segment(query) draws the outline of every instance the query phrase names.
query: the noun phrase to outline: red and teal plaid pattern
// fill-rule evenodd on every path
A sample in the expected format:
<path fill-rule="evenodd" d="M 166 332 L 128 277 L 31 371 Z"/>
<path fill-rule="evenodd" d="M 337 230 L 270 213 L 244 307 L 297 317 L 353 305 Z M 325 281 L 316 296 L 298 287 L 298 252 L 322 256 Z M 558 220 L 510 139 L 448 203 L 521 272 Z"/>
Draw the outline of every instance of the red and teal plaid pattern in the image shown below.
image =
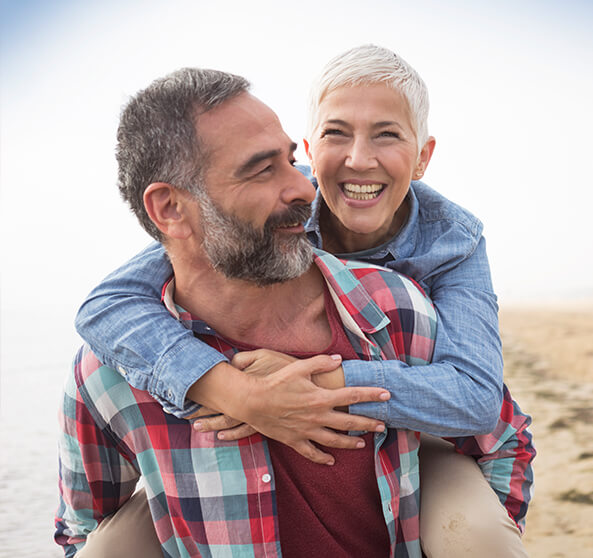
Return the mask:
<path fill-rule="evenodd" d="M 64 547 L 66 556 L 73 556 L 84 544 L 86 537 L 103 519 L 115 511 L 133 494 L 138 480 L 142 478 L 164 556 L 276 557 L 281 555 L 276 512 L 273 472 L 266 440 L 258 434 L 237 442 L 222 442 L 212 433 L 196 433 L 188 422 L 167 413 L 148 393 L 134 389 L 115 371 L 101 364 L 87 347 L 76 355 L 72 374 L 67 378 L 60 418 L 60 502 L 56 519 L 56 541 Z M 362 359 L 398 358 L 411 364 L 428 363 L 432 354 L 436 320 L 431 304 L 411 281 L 387 270 L 338 261 L 335 257 L 318 252 L 316 262 L 327 281 L 352 344 Z M 375 436 L 375 468 L 385 519 L 392 542 L 391 557 L 420 557 L 418 510 L 419 512 L 418 433 L 391 429 Z M 526 456 L 519 451 L 522 441 L 514 438 L 517 420 L 509 406 L 500 432 L 481 442 L 468 438 L 458 446 L 462 452 L 475 453 L 489 445 L 494 454 L 477 456 L 492 465 L 492 477 L 498 477 L 496 452 L 508 444 L 515 446 L 504 458 L 519 461 Z M 203 339 L 230 355 L 235 350 L 212 332 Z M 506 479 L 530 470 L 528 460 L 521 466 L 504 464 Z M 197 333 L 206 331 L 205 324 L 184 313 L 178 316 Z M 529 501 L 515 491 L 521 483 L 509 482 L 508 501 Z"/>

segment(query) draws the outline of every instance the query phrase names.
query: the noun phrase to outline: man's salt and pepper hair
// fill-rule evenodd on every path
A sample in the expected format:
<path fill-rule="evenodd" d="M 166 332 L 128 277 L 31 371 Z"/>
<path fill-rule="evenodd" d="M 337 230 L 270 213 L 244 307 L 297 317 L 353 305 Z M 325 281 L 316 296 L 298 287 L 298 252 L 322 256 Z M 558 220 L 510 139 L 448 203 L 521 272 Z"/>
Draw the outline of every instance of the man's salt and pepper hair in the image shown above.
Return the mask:
<path fill-rule="evenodd" d="M 163 240 L 162 234 L 149 217 L 143 203 L 144 192 L 151 183 L 163 182 L 194 193 L 200 188 L 204 171 L 208 163 L 207 154 L 199 140 L 199 115 L 248 90 L 250 85 L 246 78 L 215 70 L 192 68 L 183 68 L 153 82 L 149 86 L 132 97 L 122 111 L 117 136 L 118 185 L 122 197 L 126 200 L 146 231 L 157 240 Z"/>
<path fill-rule="evenodd" d="M 383 83 L 401 93 L 408 103 L 412 119 L 412 125 L 416 134 L 419 153 L 428 138 L 428 128 L 427 123 L 429 108 L 429 99 L 427 87 L 417 72 L 403 59 L 389 49 L 373 45 L 364 45 L 349 50 L 333 58 L 323 69 L 320 75 L 314 82 L 310 91 L 308 110 L 307 137 L 310 142 L 319 122 L 319 107 L 324 98 L 331 92 L 339 87 Z"/>

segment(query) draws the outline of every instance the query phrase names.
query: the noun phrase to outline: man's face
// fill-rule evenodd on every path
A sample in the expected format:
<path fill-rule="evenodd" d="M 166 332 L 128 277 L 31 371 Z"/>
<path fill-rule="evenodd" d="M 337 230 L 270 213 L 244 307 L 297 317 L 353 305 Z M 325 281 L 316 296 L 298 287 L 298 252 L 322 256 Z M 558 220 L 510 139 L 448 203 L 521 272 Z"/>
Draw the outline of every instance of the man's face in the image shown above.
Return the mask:
<path fill-rule="evenodd" d="M 315 195 L 314 187 L 293 166 L 295 145 L 284 132 L 276 115 L 265 105 L 250 95 L 245 93 L 200 116 L 199 121 L 200 141 L 208 156 L 208 167 L 204 177 L 205 191 L 197 196 L 200 204 L 204 248 L 213 266 L 228 277 L 247 280 L 263 285 L 284 281 L 299 276 L 309 268 L 312 258 L 311 248 L 305 237 L 303 224 L 310 215 L 310 204 Z"/>

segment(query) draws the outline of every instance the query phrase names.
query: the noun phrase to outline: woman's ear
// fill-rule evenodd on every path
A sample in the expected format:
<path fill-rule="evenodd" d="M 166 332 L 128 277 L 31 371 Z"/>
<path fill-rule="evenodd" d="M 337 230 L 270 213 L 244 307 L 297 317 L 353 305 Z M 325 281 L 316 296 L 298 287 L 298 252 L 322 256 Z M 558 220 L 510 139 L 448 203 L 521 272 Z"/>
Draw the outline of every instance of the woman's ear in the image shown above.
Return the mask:
<path fill-rule="evenodd" d="M 192 229 L 185 216 L 184 206 L 187 197 L 189 193 L 173 186 L 167 183 L 157 182 L 149 185 L 144 192 L 143 199 L 145 208 L 150 218 L 158 229 L 167 237 L 181 239 L 186 239 L 191 235 Z"/>
<path fill-rule="evenodd" d="M 430 161 L 436 145 L 436 141 L 434 137 L 429 136 L 420 153 L 417 160 L 416 167 L 413 174 L 413 179 L 418 180 L 422 178 Z"/>
<path fill-rule="evenodd" d="M 310 163 L 312 173 L 316 178 L 316 170 L 313 159 L 311 150 L 310 145 L 307 139 L 303 139 L 304 147 Z"/>

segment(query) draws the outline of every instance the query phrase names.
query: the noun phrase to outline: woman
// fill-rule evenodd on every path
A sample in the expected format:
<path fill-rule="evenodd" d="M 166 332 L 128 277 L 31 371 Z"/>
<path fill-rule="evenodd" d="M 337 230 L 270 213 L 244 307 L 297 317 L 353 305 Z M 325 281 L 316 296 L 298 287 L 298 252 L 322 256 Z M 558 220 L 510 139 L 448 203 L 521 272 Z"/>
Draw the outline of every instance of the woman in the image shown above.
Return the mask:
<path fill-rule="evenodd" d="M 497 324 L 497 310 L 479 221 L 420 182 L 434 150 L 435 140 L 427 134 L 428 95 L 424 84 L 414 70 L 389 50 L 367 46 L 349 51 L 330 62 L 312 92 L 306 150 L 320 190 L 307 231 L 312 242 L 342 256 L 369 261 L 395 269 L 416 279 L 434 301 L 440 320 L 433 364 L 418 370 L 396 361 L 382 363 L 387 373 L 402 377 L 402 389 L 393 394 L 385 421 L 389 426 L 409 428 L 443 436 L 465 436 L 489 431 L 500 412 L 502 363 Z M 421 537 L 427 556 L 473 556 L 479 552 L 486 556 L 524 556 L 518 531 L 486 483 L 474 461 L 427 441 L 423 458 Z M 161 312 L 158 299 L 143 302 L 139 297 L 158 292 L 162 277 L 153 277 L 156 289 L 141 277 L 150 277 L 155 263 L 162 267 L 163 250 L 151 251 L 97 289 L 82 309 L 77 321 L 79 331 L 102 360 L 129 373 L 137 365 L 161 381 L 169 366 L 178 371 L 191 366 L 171 362 L 171 354 L 183 352 L 178 348 L 187 342 L 192 365 L 210 359 L 205 371 L 221 360 L 192 339 L 180 341 L 174 325 L 158 326 L 166 340 L 162 350 L 151 350 L 127 333 L 123 353 L 142 355 L 147 363 L 121 362 L 111 353 L 122 350 L 122 341 L 112 327 L 124 299 L 127 315 L 134 315 L 140 324 L 154 311 Z M 528 497 L 521 493 L 529 484 L 529 472 L 520 481 L 503 478 L 503 489 L 490 477 L 491 486 L 498 491 L 519 526 L 523 523 Z M 359 363 L 343 363 L 345 385 L 369 384 L 369 374 L 361 373 Z M 160 398 L 168 409 L 183 408 L 186 402 L 171 390 L 152 390 L 138 384 Z M 368 404 L 360 404 L 355 412 L 374 416 Z M 487 474 L 489 451 L 478 448 Z M 469 522 L 484 517 L 484 528 Z M 190 406 L 184 409 L 186 416 L 195 409 Z M 480 497 L 476 508 L 473 501 L 478 492 Z M 454 441 L 461 448 L 465 440 Z M 520 509 L 511 510 L 517 500 Z"/>

